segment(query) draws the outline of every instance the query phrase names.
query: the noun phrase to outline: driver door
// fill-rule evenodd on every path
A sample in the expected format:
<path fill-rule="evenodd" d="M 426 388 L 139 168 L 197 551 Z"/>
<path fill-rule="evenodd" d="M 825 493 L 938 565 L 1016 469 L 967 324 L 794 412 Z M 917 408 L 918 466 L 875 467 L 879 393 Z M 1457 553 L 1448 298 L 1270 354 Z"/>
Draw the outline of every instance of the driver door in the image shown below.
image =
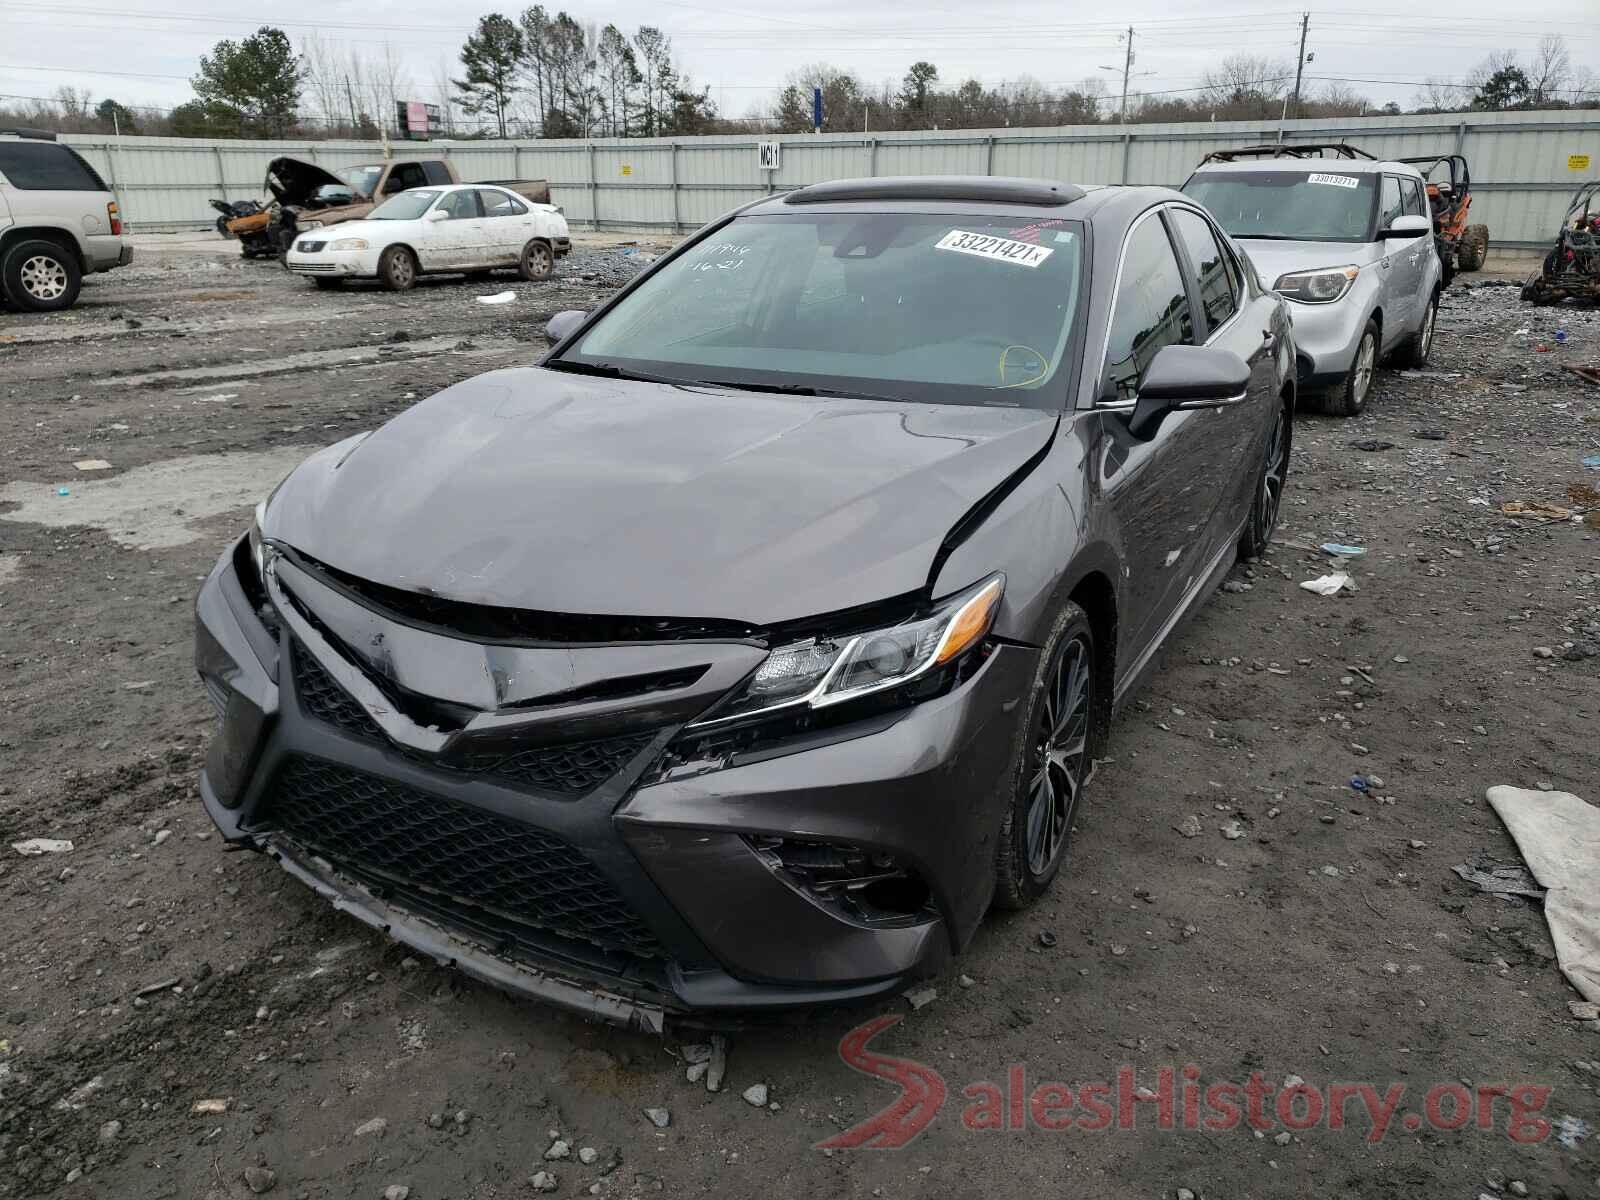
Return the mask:
<path fill-rule="evenodd" d="M 419 248 L 425 270 L 453 270 L 468 269 L 479 265 L 475 257 L 482 239 L 481 214 L 476 189 L 459 189 L 443 195 L 432 210 L 445 213 L 445 219 L 425 222 L 424 249 Z"/>

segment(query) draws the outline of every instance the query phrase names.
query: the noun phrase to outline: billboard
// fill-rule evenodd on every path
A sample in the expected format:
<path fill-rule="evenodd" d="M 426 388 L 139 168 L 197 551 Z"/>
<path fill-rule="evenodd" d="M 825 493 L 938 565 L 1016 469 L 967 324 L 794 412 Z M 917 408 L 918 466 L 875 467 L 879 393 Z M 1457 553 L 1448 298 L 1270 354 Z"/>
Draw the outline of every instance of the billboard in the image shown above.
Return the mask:
<path fill-rule="evenodd" d="M 441 109 L 438 105 L 415 101 L 397 101 L 397 127 L 402 137 L 411 140 L 427 140 L 442 131 Z"/>

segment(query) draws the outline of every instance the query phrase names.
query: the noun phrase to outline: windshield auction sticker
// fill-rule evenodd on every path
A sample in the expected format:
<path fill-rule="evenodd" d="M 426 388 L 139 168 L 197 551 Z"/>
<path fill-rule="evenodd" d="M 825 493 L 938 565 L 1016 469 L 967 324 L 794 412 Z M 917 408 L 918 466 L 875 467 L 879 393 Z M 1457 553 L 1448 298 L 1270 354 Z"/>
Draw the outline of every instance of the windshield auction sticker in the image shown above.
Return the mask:
<path fill-rule="evenodd" d="M 1308 182 L 1314 184 L 1328 185 L 1349 188 L 1355 188 L 1359 186 L 1359 180 L 1354 177 L 1334 174 L 1318 173 L 1310 173 L 1308 177 Z"/>
<path fill-rule="evenodd" d="M 982 235 L 959 230 L 951 230 L 934 245 L 936 249 L 958 252 L 1035 269 L 1053 253 L 1053 249 L 990 235 Z"/>

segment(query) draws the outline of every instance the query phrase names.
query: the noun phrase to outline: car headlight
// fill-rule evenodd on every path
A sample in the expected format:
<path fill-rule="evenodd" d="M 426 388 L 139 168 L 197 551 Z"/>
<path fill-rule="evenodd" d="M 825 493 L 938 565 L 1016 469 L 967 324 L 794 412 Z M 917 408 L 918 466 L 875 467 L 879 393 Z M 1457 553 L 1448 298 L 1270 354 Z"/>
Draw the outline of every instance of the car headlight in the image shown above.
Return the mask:
<path fill-rule="evenodd" d="M 323 227 L 322 221 L 311 220 L 309 221 L 301 221 L 297 222 L 297 227 L 303 231 L 315 230 Z"/>
<path fill-rule="evenodd" d="M 939 603 L 931 612 L 893 626 L 837 637 L 819 637 L 776 648 L 733 697 L 691 728 L 702 729 L 779 710 L 807 708 L 820 709 L 903 685 L 954 661 L 981 643 L 992 627 L 1004 588 L 1004 576 L 997 574 Z"/>
<path fill-rule="evenodd" d="M 263 531 L 267 505 L 265 498 L 255 506 L 253 519 L 249 534 L 249 546 L 251 557 L 258 578 L 264 579 L 266 547 Z"/>
<path fill-rule="evenodd" d="M 1339 299 L 1347 292 L 1359 274 L 1360 268 L 1354 265 L 1285 274 L 1278 279 L 1273 290 L 1289 299 L 1307 303 L 1330 303 Z"/>
<path fill-rule="evenodd" d="M 368 250 L 368 241 L 361 238 L 345 238 L 332 241 L 330 248 L 334 250 Z"/>

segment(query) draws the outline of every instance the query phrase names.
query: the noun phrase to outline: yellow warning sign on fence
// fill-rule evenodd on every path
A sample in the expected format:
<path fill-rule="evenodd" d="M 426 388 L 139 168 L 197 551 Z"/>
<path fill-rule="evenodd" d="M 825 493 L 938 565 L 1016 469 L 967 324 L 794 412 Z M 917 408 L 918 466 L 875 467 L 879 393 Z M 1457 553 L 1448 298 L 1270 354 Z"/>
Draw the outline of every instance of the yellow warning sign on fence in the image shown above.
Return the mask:
<path fill-rule="evenodd" d="M 623 176 L 631 176 L 632 172 L 631 164 L 622 164 L 620 168 L 620 174 Z M 1585 158 L 1585 167 L 1587 164 L 1587 159 Z"/>
<path fill-rule="evenodd" d="M 1569 154 L 1567 161 L 1568 169 L 1572 171 L 1585 171 L 1589 169 L 1591 161 L 1589 154 Z"/>

